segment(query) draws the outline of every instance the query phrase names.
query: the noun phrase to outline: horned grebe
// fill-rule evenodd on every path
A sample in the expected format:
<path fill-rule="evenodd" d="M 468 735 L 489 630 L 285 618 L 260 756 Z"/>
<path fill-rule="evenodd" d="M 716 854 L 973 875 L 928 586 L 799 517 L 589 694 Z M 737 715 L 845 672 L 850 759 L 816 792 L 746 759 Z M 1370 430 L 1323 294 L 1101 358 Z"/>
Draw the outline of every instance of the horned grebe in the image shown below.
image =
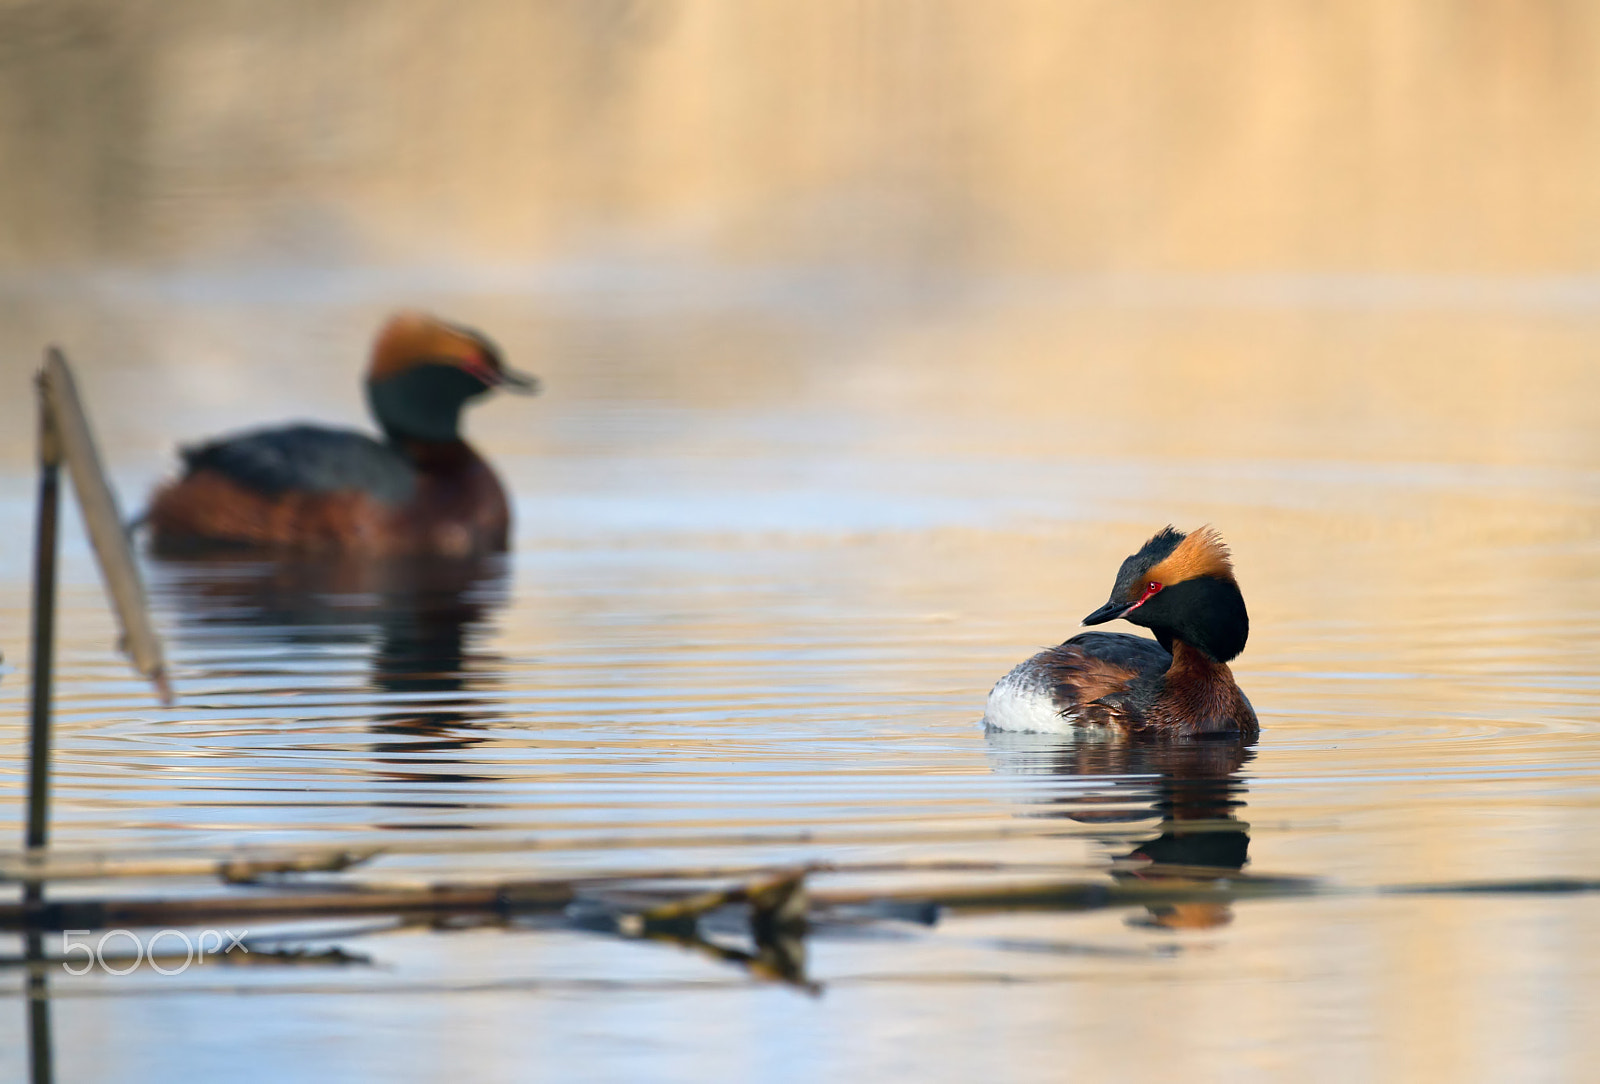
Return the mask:
<path fill-rule="evenodd" d="M 1131 732 L 1173 735 L 1231 733 L 1252 736 L 1260 730 L 1256 715 L 1225 664 L 1243 651 L 1248 633 L 1248 617 L 1225 543 L 1209 525 L 1186 535 L 1169 526 L 1156 534 L 1122 564 L 1108 602 L 1082 620 L 1086 626 L 1121 618 L 1152 629 L 1155 640 L 1123 633 L 1085 632 L 1020 664 L 998 682 L 989 695 L 984 720 L 988 728 L 1017 731 L 1064 732 L 1078 726 L 1112 727 Z"/>
<path fill-rule="evenodd" d="M 459 416 L 463 405 L 493 389 L 536 393 L 538 380 L 506 369 L 497 348 L 481 333 L 409 311 L 390 318 L 377 337 L 366 379 L 368 403 L 385 436 L 382 442 L 357 432 L 305 424 L 258 430 L 182 449 L 186 474 L 156 491 L 146 516 L 156 548 L 167 551 L 227 545 L 371 555 L 466 555 L 507 549 L 510 517 L 504 490 L 490 466 L 460 437 Z"/>

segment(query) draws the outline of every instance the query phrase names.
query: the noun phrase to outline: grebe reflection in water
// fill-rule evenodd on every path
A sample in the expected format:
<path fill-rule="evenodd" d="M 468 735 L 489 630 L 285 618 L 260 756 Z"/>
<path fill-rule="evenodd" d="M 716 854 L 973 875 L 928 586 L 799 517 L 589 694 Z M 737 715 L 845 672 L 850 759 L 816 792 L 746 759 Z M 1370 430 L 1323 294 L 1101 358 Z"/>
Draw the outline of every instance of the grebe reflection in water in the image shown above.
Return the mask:
<path fill-rule="evenodd" d="M 1247 789 L 1239 771 L 1254 757 L 1253 740 L 1238 737 L 1141 741 L 1090 730 L 1070 737 L 991 731 L 986 735 L 992 767 L 1003 774 L 1067 776 L 1087 784 L 1029 807 L 1025 816 L 1059 817 L 1106 828 L 1096 836 L 1114 861 L 1109 875 L 1120 881 L 1204 882 L 1219 874 L 1238 873 L 1248 862 L 1249 824 L 1239 819 Z M 1174 929 L 1201 929 L 1227 924 L 1233 917 L 1227 902 L 1182 902 L 1148 906 L 1139 923 Z"/>
<path fill-rule="evenodd" d="M 507 561 L 498 554 L 456 559 L 359 560 L 339 558 L 289 560 L 228 551 L 154 561 L 151 566 L 152 589 L 179 611 L 179 639 L 206 647 L 211 664 L 197 675 L 200 679 L 258 674 L 282 661 L 274 652 L 261 657 L 262 647 L 371 650 L 363 683 L 372 693 L 374 729 L 418 740 L 380 745 L 375 751 L 417 751 L 463 746 L 483 739 L 471 732 L 496 714 L 481 693 L 499 682 L 500 660 L 475 643 L 509 596 Z M 322 666 L 325 652 L 317 652 L 313 666 Z"/>

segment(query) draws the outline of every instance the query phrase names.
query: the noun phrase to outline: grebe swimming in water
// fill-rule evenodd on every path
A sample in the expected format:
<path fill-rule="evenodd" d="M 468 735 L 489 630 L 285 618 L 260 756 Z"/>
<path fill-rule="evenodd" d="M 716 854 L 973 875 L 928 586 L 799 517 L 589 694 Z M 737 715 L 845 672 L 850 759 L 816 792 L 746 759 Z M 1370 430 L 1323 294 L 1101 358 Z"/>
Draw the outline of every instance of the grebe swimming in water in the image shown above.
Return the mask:
<path fill-rule="evenodd" d="M 1225 664 L 1243 651 L 1248 633 L 1248 617 L 1225 542 L 1210 526 L 1185 534 L 1167 526 L 1122 563 L 1108 602 L 1082 620 L 1088 626 L 1121 618 L 1153 630 L 1156 640 L 1124 633 L 1085 632 L 1020 664 L 998 682 L 989 695 L 984 720 L 989 728 L 1019 731 L 1066 732 L 1078 726 L 1111 727 L 1137 734 L 1184 736 L 1207 734 L 1255 735 L 1260 730 L 1256 715 Z"/>
<path fill-rule="evenodd" d="M 507 549 L 510 517 L 505 492 L 491 467 L 460 437 L 459 414 L 468 402 L 494 389 L 535 393 L 538 380 L 506 369 L 497 348 L 482 334 L 420 313 L 400 313 L 384 324 L 375 343 L 366 380 L 368 404 L 386 438 L 380 441 L 358 432 L 304 424 L 253 431 L 182 449 L 186 474 L 156 491 L 146 517 L 156 549 L 168 551 L 232 545 L 294 551 L 389 556 L 464 556 Z"/>

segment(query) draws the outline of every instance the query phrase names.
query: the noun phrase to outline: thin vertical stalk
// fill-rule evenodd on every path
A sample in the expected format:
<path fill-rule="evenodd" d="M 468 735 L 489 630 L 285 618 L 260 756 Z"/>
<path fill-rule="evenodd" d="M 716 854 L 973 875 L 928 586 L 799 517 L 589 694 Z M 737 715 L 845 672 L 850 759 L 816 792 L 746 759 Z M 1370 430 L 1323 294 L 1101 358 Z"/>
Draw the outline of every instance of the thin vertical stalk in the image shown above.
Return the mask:
<path fill-rule="evenodd" d="M 39 423 L 39 483 L 33 595 L 33 618 L 31 660 L 32 682 L 26 847 L 43 848 L 48 838 L 49 781 L 56 588 L 57 527 L 59 504 L 60 447 L 50 407 L 41 393 Z"/>
<path fill-rule="evenodd" d="M 35 931 L 26 935 L 26 956 L 30 963 L 28 971 L 27 992 L 29 1036 L 28 1043 L 31 1084 L 53 1084 L 53 1043 L 51 1031 L 50 1002 L 42 933 Z"/>

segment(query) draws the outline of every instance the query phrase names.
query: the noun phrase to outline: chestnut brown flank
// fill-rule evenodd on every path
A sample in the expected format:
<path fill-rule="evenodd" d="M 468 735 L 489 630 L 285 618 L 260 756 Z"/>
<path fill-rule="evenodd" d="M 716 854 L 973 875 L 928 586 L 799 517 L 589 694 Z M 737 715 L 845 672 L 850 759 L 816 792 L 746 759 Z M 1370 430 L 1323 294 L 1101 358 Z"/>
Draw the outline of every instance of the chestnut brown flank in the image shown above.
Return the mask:
<path fill-rule="evenodd" d="M 1112 693 L 1124 691 L 1137 674 L 1134 669 L 1103 659 L 1089 655 L 1069 645 L 1064 645 L 1048 652 L 1048 665 L 1052 676 L 1058 684 L 1070 687 L 1081 703 L 1087 703 Z"/>
<path fill-rule="evenodd" d="M 464 443 L 448 445 L 413 445 L 410 453 L 421 469 L 415 498 L 402 505 L 388 505 L 356 490 L 322 493 L 291 490 L 275 495 L 262 494 L 214 471 L 200 470 L 161 488 L 154 496 L 146 517 L 158 546 L 169 551 L 216 543 L 306 552 L 336 552 L 374 556 L 422 555 L 460 556 L 505 550 L 508 541 L 509 511 L 503 491 L 491 468 Z"/>
<path fill-rule="evenodd" d="M 217 472 L 201 470 L 158 490 L 146 516 L 158 540 L 201 539 L 267 547 L 286 547 L 304 551 L 341 550 L 376 552 L 380 547 L 387 518 L 381 504 L 360 493 L 317 494 L 290 491 L 276 496 L 264 495 L 239 484 Z"/>
<path fill-rule="evenodd" d="M 1139 673 L 1133 668 L 1090 654 L 1077 645 L 1066 643 L 1043 653 L 1042 659 L 1055 689 L 1060 709 L 1076 715 L 1082 723 L 1103 724 L 1124 723 L 1123 713 L 1118 706 L 1108 703 L 1096 703 L 1103 698 L 1126 692 Z"/>

